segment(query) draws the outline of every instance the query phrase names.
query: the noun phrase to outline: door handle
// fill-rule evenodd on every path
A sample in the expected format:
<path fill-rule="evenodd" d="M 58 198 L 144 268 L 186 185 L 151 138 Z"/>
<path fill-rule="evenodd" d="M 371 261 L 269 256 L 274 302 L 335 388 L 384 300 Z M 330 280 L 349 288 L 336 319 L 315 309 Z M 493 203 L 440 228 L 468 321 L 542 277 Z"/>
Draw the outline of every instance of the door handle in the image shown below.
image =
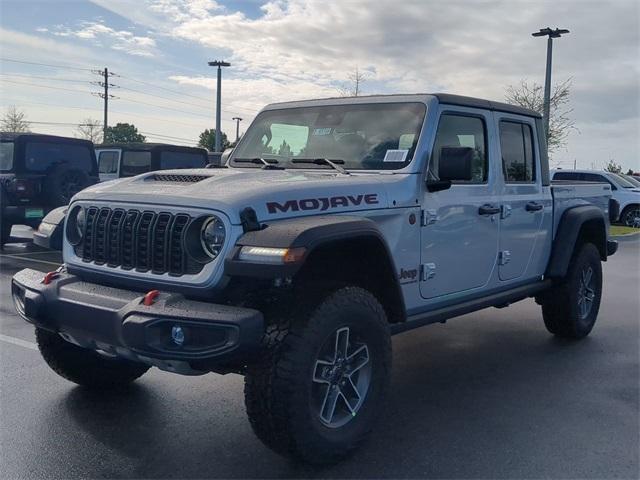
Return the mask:
<path fill-rule="evenodd" d="M 492 215 L 497 214 L 501 212 L 501 208 L 488 204 L 482 205 L 484 206 L 479 207 L 478 213 L 481 215 Z"/>
<path fill-rule="evenodd" d="M 527 203 L 525 208 L 526 210 L 527 211 L 532 212 L 539 211 L 543 209 L 543 205 L 535 202 L 531 202 Z"/>

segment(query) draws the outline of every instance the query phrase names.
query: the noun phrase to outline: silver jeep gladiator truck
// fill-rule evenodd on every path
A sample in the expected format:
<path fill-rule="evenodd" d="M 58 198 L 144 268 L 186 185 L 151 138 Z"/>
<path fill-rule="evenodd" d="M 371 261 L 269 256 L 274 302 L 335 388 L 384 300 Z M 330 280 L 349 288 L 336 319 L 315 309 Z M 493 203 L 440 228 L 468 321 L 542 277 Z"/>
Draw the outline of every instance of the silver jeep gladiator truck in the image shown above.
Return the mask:
<path fill-rule="evenodd" d="M 335 462 L 349 453 L 366 437 L 380 413 L 391 374 L 391 335 L 489 307 L 502 307 L 533 296 L 541 306 L 545 327 L 554 335 L 576 339 L 587 336 L 596 322 L 602 291 L 602 262 L 618 248 L 608 237 L 610 215 L 616 215 L 609 184 L 570 182 L 551 184 L 541 117 L 536 112 L 495 102 L 445 94 L 423 94 L 329 99 L 275 104 L 263 108 L 229 158 L 229 168 L 154 172 L 92 186 L 73 197 L 65 225 L 62 268 L 44 275 L 35 270 L 22 270 L 13 277 L 12 294 L 18 314 L 36 326 L 37 343 L 46 362 L 60 376 L 86 387 L 111 388 L 134 381 L 151 367 L 186 375 L 235 372 L 245 376 L 245 403 L 251 425 L 258 437 L 274 451 L 314 463 Z"/>

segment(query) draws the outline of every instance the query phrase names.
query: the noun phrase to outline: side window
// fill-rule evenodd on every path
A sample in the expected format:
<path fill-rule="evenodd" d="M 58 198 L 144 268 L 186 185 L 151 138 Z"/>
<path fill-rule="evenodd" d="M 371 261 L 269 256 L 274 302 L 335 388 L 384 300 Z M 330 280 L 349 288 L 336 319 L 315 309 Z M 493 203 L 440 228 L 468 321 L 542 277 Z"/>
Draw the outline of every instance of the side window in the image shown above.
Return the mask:
<path fill-rule="evenodd" d="M 574 181 L 579 180 L 579 175 L 578 173 L 568 172 L 558 172 L 554 174 L 553 180 L 572 180 Z"/>
<path fill-rule="evenodd" d="M 504 175 L 507 183 L 518 182 L 535 182 L 535 167 L 533 149 L 533 136 L 531 127 L 527 124 L 508 121 L 500 121 L 500 140 Z"/>
<path fill-rule="evenodd" d="M 113 174 L 117 173 L 118 162 L 119 152 L 111 151 L 105 151 L 99 153 L 98 159 L 99 173 L 104 174 Z"/>
<path fill-rule="evenodd" d="M 612 190 L 617 190 L 617 187 L 608 179 L 604 176 L 599 174 L 591 173 L 584 173 L 583 175 L 585 181 L 601 183 L 606 183 L 611 185 Z"/>
<path fill-rule="evenodd" d="M 25 154 L 25 168 L 30 171 L 39 173 L 48 172 L 55 168 L 62 167 L 67 167 L 73 169 L 78 169 L 90 174 L 95 174 L 95 164 L 89 147 L 81 144 L 46 142 L 27 142 Z"/>
<path fill-rule="evenodd" d="M 439 179 L 439 171 L 442 149 L 446 147 L 468 147 L 474 149 L 473 164 L 473 179 L 469 181 L 463 181 L 454 183 L 472 184 L 485 183 L 488 178 L 487 138 L 484 120 L 478 117 L 455 114 L 443 114 L 440 118 L 437 131 L 428 174 L 431 179 Z"/>
<path fill-rule="evenodd" d="M 128 177 L 147 172 L 151 169 L 151 152 L 145 151 L 127 151 L 123 152 L 120 177 Z"/>

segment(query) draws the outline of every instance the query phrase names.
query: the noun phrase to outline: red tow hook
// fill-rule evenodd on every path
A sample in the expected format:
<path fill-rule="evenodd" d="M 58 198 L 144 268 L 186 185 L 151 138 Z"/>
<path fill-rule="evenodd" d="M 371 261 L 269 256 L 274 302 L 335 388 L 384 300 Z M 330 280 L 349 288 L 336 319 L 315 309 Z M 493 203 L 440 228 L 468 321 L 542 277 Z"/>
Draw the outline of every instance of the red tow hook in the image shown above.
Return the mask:
<path fill-rule="evenodd" d="M 53 280 L 59 276 L 59 272 L 57 271 L 53 271 L 46 273 L 46 274 L 41 282 L 45 285 L 49 285 L 52 281 Z"/>
<path fill-rule="evenodd" d="M 160 293 L 160 291 L 158 290 L 150 290 L 144 297 L 143 301 L 143 305 L 147 306 L 151 306 Z"/>

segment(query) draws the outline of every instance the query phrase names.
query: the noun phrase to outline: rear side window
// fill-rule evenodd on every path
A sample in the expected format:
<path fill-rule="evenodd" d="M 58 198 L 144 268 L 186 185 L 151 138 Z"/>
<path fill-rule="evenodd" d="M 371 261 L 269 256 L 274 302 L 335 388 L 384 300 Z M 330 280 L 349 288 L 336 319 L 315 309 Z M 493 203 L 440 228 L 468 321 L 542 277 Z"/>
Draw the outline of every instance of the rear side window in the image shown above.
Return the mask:
<path fill-rule="evenodd" d="M 0 142 L 0 171 L 11 171 L 13 167 L 14 146 L 14 142 Z"/>
<path fill-rule="evenodd" d="M 436 136 L 432 157 L 429 168 L 429 176 L 433 179 L 439 179 L 440 156 L 443 148 L 448 147 L 468 147 L 474 149 L 473 166 L 473 179 L 468 182 L 455 182 L 459 183 L 483 183 L 487 181 L 488 175 L 488 163 L 486 151 L 487 138 L 484 122 L 481 118 L 454 114 L 443 114 L 440 119 Z"/>
<path fill-rule="evenodd" d="M 128 177 L 133 176 L 150 171 L 151 167 L 151 152 L 145 151 L 125 151 L 122 156 L 122 160 L 120 177 Z"/>
<path fill-rule="evenodd" d="M 527 124 L 508 121 L 500 121 L 500 140 L 503 166 L 503 170 L 506 182 L 510 183 L 517 182 L 531 182 L 535 181 L 535 173 L 533 147 L 533 136 L 531 127 Z"/>
<path fill-rule="evenodd" d="M 571 180 L 576 181 L 580 179 L 579 175 L 581 175 L 579 173 L 567 172 L 557 172 L 556 174 L 555 172 L 553 179 L 556 180 Z"/>
<path fill-rule="evenodd" d="M 202 168 L 206 166 L 207 160 L 205 156 L 201 154 L 187 152 L 169 151 L 162 151 L 160 157 L 160 169 L 174 169 L 197 168 Z"/>
<path fill-rule="evenodd" d="M 74 169 L 78 169 L 90 174 L 95 174 L 95 166 L 91 150 L 88 146 L 72 144 L 45 142 L 27 142 L 25 152 L 25 169 L 34 172 L 48 172 L 55 168 L 62 166 Z"/>
<path fill-rule="evenodd" d="M 104 151 L 99 153 L 98 159 L 99 173 L 104 174 L 113 174 L 117 173 L 118 169 L 118 164 L 119 152 L 115 151 Z"/>

